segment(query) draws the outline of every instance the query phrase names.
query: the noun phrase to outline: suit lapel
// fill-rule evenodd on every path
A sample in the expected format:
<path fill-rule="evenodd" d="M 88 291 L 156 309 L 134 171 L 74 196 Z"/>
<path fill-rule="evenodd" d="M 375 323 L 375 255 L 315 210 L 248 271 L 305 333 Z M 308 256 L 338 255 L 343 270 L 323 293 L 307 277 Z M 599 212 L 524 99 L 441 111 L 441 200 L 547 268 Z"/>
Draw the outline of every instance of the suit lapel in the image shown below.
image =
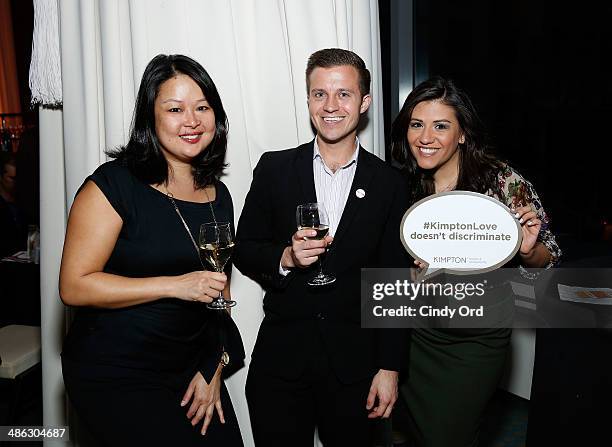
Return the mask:
<path fill-rule="evenodd" d="M 316 191 L 314 182 L 313 165 L 314 140 L 309 143 L 302 145 L 297 152 L 295 163 L 296 163 L 296 171 L 302 190 L 302 196 L 304 199 L 301 203 L 310 203 L 317 202 Z"/>
<path fill-rule="evenodd" d="M 365 150 L 360 146 L 357 166 L 355 174 L 343 213 L 334 237 L 335 240 L 340 240 L 349 228 L 352 221 L 355 216 L 361 209 L 365 201 L 365 195 L 361 198 L 357 196 L 356 191 L 361 190 L 367 194 L 369 185 L 373 175 L 373 171 L 370 166 L 370 161 Z"/>

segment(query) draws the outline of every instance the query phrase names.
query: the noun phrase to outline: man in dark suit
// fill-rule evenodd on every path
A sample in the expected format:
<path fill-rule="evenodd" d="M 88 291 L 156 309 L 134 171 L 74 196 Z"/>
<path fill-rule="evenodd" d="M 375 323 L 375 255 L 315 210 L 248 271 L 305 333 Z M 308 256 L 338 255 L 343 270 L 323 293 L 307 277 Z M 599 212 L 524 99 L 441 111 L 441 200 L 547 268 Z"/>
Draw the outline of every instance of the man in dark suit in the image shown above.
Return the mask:
<path fill-rule="evenodd" d="M 357 138 L 358 122 L 371 103 L 369 73 L 362 59 L 353 52 L 340 49 L 325 49 L 311 54 L 306 72 L 309 113 L 317 135 L 313 141 L 293 149 L 265 153 L 260 159 L 239 221 L 234 261 L 237 268 L 260 283 L 266 290 L 264 301 L 265 317 L 261 325 L 249 370 L 246 391 L 255 442 L 259 446 L 312 446 L 315 425 L 325 446 L 371 446 L 370 419 L 389 417 L 397 396 L 398 372 L 404 361 L 405 334 L 401 331 L 362 329 L 360 323 L 360 271 L 361 267 L 408 266 L 409 261 L 400 241 L 400 222 L 407 205 L 406 187 L 400 175 L 382 161 L 362 148 Z M 311 202 L 323 203 L 330 216 L 330 235 L 321 240 L 306 239 L 317 234 L 312 230 L 296 230 L 296 205 Z M 323 271 L 336 277 L 335 283 L 324 286 L 311 286 L 306 283 L 316 274 L 316 262 L 322 255 Z"/>

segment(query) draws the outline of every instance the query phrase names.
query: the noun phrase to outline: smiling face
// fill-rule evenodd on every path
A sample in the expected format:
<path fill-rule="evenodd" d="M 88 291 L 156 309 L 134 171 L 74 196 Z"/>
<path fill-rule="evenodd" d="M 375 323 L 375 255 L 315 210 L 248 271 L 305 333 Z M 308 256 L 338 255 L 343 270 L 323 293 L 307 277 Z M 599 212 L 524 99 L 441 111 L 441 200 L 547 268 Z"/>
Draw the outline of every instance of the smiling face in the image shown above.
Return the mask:
<path fill-rule="evenodd" d="M 210 107 L 201 89 L 193 79 L 186 75 L 180 74 L 161 84 L 155 103 L 155 128 L 164 156 L 169 163 L 178 161 L 188 163 L 208 146 L 214 138 L 216 126 L 214 111 Z"/>
<path fill-rule="evenodd" d="M 421 169 L 432 170 L 456 171 L 458 167 L 459 156 L 458 145 L 465 143 L 465 136 L 459 125 L 454 109 L 450 106 L 444 104 L 437 100 L 420 102 L 414 107 L 408 127 L 407 138 L 412 155 Z"/>
<path fill-rule="evenodd" d="M 329 144 L 346 143 L 354 144 L 359 119 L 361 114 L 366 112 L 371 102 L 371 98 L 369 94 L 362 97 L 359 87 L 359 73 L 355 67 L 348 65 L 342 65 L 326 68 L 318 67 L 313 70 L 309 78 L 309 85 L 308 102 L 310 117 L 320 139 Z"/>

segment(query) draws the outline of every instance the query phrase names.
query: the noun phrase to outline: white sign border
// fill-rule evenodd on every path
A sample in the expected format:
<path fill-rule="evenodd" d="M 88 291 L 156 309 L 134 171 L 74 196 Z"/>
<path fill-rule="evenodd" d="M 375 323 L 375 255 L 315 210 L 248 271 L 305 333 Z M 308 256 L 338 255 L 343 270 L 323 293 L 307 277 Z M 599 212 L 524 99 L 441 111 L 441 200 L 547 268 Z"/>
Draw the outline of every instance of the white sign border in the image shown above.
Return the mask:
<path fill-rule="evenodd" d="M 513 212 L 505 204 L 494 198 L 487 195 L 471 191 L 455 190 L 433 194 L 422 199 L 413 204 L 405 213 L 401 221 L 400 228 L 400 239 L 406 251 L 416 260 L 427 263 L 427 261 L 423 260 L 414 253 L 409 247 L 404 238 L 404 225 L 406 220 L 410 214 L 415 208 L 424 203 L 433 199 L 448 195 L 473 196 L 486 199 L 507 210 L 514 220 L 517 228 L 518 237 L 516 245 L 508 256 L 495 265 L 480 269 L 453 269 L 443 268 L 435 269 L 435 273 L 448 273 L 452 274 L 465 275 L 483 273 L 495 270 L 504 265 L 514 257 L 519 250 L 522 242 L 523 237 L 521 225 L 515 217 Z M 428 264 L 425 270 L 429 268 Z"/>

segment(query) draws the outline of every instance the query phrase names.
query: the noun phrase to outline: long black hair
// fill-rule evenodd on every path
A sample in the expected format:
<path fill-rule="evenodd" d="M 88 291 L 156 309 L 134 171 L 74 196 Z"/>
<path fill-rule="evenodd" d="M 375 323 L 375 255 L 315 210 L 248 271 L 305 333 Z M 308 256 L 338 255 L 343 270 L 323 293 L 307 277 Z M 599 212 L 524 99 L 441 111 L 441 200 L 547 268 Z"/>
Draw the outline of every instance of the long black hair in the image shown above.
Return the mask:
<path fill-rule="evenodd" d="M 118 159 L 127 166 L 134 175 L 147 184 L 160 184 L 168 181 L 168 164 L 163 154 L 155 128 L 155 101 L 159 93 L 160 87 L 164 82 L 180 74 L 188 75 L 201 89 L 215 116 L 215 134 L 209 146 L 191 161 L 195 188 L 202 188 L 213 183 L 222 173 L 226 165 L 224 161 L 227 143 L 228 121 L 217 88 L 208 73 L 198 62 L 184 55 L 167 55 L 161 54 L 154 57 L 145 68 L 136 100 L 129 141 L 125 146 L 107 152 L 110 157 Z"/>
<path fill-rule="evenodd" d="M 411 180 L 411 200 L 416 201 L 435 192 L 435 186 L 432 172 L 420 168 L 410 149 L 407 139 L 407 133 L 414 108 L 420 103 L 426 101 L 438 101 L 453 108 L 460 127 L 466 140 L 458 146 L 459 158 L 459 169 L 456 189 L 484 193 L 491 191 L 500 198 L 501 193 L 497 178 L 498 173 L 504 168 L 505 163 L 491 154 L 492 148 L 488 143 L 484 127 L 468 95 L 456 86 L 453 81 L 439 76 L 435 76 L 417 85 L 407 97 L 400 112 L 392 124 L 391 139 L 391 153 L 394 164 L 404 171 Z"/>

